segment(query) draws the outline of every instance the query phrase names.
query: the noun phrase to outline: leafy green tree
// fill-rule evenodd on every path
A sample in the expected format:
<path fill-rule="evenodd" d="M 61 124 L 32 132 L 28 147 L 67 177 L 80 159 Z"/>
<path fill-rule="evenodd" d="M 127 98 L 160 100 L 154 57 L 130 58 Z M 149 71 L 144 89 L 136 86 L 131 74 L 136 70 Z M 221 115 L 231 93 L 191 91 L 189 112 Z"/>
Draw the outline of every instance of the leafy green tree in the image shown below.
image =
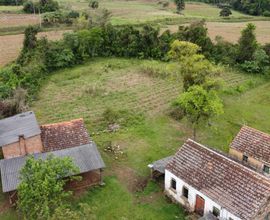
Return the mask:
<path fill-rule="evenodd" d="M 214 71 L 213 65 L 206 59 L 205 59 L 204 55 L 197 53 L 200 51 L 200 47 L 198 45 L 188 42 L 175 40 L 171 45 L 171 49 L 168 54 L 169 57 L 173 60 L 178 61 L 180 65 L 180 69 L 179 70 L 180 72 L 183 76 L 183 85 L 184 91 L 187 91 L 191 86 L 196 85 L 206 85 L 207 80 L 208 78 Z"/>
<path fill-rule="evenodd" d="M 89 7 L 91 7 L 93 9 L 97 9 L 99 6 L 99 2 L 96 0 L 91 0 L 89 3 Z"/>
<path fill-rule="evenodd" d="M 239 43 L 238 50 L 238 54 L 237 61 L 240 63 L 242 63 L 246 61 L 252 61 L 254 57 L 254 54 L 258 46 L 256 38 L 255 33 L 256 26 L 254 24 L 250 23 L 248 24 L 247 24 L 246 28 L 242 30 L 240 40 L 239 38 L 238 45 Z"/>
<path fill-rule="evenodd" d="M 183 10 L 185 9 L 185 4 L 184 0 L 174 0 L 175 3 L 177 8 L 177 13 L 179 13 Z"/>
<path fill-rule="evenodd" d="M 65 205 L 67 198 L 71 195 L 71 191 L 64 191 L 65 183 L 71 179 L 80 179 L 77 177 L 71 176 L 79 172 L 79 169 L 75 166 L 70 158 L 60 158 L 49 155 L 46 159 L 42 160 L 41 158 L 35 159 L 34 156 L 31 156 L 27 159 L 25 164 L 20 173 L 20 179 L 21 181 L 18 187 L 18 208 L 25 218 L 30 220 L 43 219 L 48 219 L 54 212 L 56 208 L 60 207 Z"/>
<path fill-rule="evenodd" d="M 220 16 L 223 17 L 229 17 L 232 13 L 229 7 L 223 7 L 220 12 Z"/>
<path fill-rule="evenodd" d="M 183 26 L 179 27 L 179 31 L 180 39 L 186 41 L 192 42 L 192 43 L 196 44 L 201 47 L 201 50 L 204 55 L 209 58 L 210 56 L 211 58 L 211 53 L 213 48 L 213 44 L 209 36 L 208 35 L 208 31 L 205 22 L 205 20 L 201 20 L 201 21 L 191 23 L 189 26 Z"/>
<path fill-rule="evenodd" d="M 201 123 L 205 123 L 215 116 L 217 116 L 223 113 L 223 106 L 222 102 L 218 96 L 215 91 L 211 90 L 209 91 L 205 90 L 202 86 L 195 85 L 195 86 L 190 87 L 187 92 L 182 93 L 175 102 L 175 105 L 180 107 L 184 115 L 192 125 L 193 129 L 193 137 L 195 141 L 196 139 L 196 131 L 198 127 Z"/>

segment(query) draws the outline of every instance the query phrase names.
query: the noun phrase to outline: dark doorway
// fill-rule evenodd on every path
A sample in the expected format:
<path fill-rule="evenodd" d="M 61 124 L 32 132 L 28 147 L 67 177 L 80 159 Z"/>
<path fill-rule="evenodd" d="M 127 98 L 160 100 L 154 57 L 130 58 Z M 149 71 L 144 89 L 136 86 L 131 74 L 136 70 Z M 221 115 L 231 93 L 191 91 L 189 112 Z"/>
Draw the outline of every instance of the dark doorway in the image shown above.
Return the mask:
<path fill-rule="evenodd" d="M 204 214 L 204 211 L 205 201 L 201 196 L 197 195 L 196 194 L 196 199 L 195 212 L 201 216 L 205 215 Z"/>

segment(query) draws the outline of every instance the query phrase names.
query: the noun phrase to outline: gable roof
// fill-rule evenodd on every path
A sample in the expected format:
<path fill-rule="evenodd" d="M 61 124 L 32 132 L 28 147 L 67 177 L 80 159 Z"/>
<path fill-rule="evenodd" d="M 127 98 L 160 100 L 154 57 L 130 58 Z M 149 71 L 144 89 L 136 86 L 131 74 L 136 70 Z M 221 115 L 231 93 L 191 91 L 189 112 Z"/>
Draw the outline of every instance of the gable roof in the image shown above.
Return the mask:
<path fill-rule="evenodd" d="M 94 170 L 106 167 L 94 142 L 84 145 L 76 147 L 55 151 L 52 152 L 35 154 L 34 157 L 45 159 L 49 154 L 53 154 L 54 156 L 61 157 L 70 157 L 73 161 L 76 166 L 80 168 L 80 173 L 84 173 L 93 170 Z M 23 167 L 27 159 L 27 156 L 18 157 L 9 159 L 0 160 L 0 165 L 2 184 L 2 188 L 3 192 L 9 192 L 17 189 L 18 185 L 19 185 L 20 181 L 19 177 L 21 168 Z"/>
<path fill-rule="evenodd" d="M 2 146 L 13 143 L 19 141 L 19 136 L 23 136 L 27 138 L 37 135 L 41 133 L 40 128 L 37 122 L 34 112 L 30 111 L 28 111 L 17 115 L 0 120 L 0 146 Z"/>
<path fill-rule="evenodd" d="M 63 149 L 74 147 L 90 143 L 91 141 L 83 120 L 84 119 L 76 119 L 70 121 L 51 124 L 42 125 L 40 128 L 41 128 L 41 137 L 43 145 L 44 151 L 47 152 Z"/>
<path fill-rule="evenodd" d="M 243 126 L 240 130 L 239 132 L 232 142 L 230 146 L 232 148 L 243 153 L 256 159 L 270 164 L 270 135 L 268 134 L 255 129 L 247 126 Z"/>
<path fill-rule="evenodd" d="M 269 179 L 217 152 L 203 146 L 192 140 L 188 139 L 183 145 L 166 167 L 166 169 L 205 195 L 236 216 L 242 219 L 247 220 L 253 219 L 263 206 L 267 203 L 270 196 L 270 184 Z"/>

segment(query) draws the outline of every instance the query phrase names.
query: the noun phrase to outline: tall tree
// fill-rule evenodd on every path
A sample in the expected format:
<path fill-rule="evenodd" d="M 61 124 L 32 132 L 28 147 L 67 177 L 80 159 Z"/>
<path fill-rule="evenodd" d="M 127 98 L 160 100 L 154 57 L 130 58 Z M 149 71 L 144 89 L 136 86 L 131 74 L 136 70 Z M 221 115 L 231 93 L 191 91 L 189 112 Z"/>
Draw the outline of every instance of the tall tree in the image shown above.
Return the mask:
<path fill-rule="evenodd" d="M 185 9 L 185 4 L 184 0 L 174 0 L 175 3 L 177 8 L 177 13 L 179 13 L 183 10 Z"/>
<path fill-rule="evenodd" d="M 196 139 L 196 133 L 198 126 L 200 123 L 204 123 L 208 121 L 215 116 L 219 115 L 223 113 L 223 105 L 220 99 L 217 95 L 215 91 L 212 90 L 208 91 L 203 88 L 203 87 L 196 85 L 191 87 L 190 87 L 187 92 L 182 93 L 178 98 L 175 103 L 176 106 L 180 107 L 180 108 L 184 114 L 184 115 L 192 125 L 193 129 L 193 137 L 195 141 Z"/>
<path fill-rule="evenodd" d="M 168 54 L 171 59 L 176 61 L 179 62 L 180 67 L 179 70 L 183 77 L 183 85 L 184 91 L 187 91 L 191 86 L 196 85 L 204 85 L 206 86 L 207 79 L 214 73 L 213 66 L 202 54 L 199 54 L 200 48 L 198 45 L 185 41 L 181 41 L 175 40 L 171 45 L 171 49 Z"/>
<path fill-rule="evenodd" d="M 71 179 L 78 178 L 76 177 L 68 177 L 75 174 L 79 171 L 77 167 L 76 168 L 71 159 L 72 158 L 60 158 L 50 155 L 44 160 L 40 159 L 36 159 L 32 156 L 27 159 L 25 164 L 21 171 L 20 176 L 21 183 L 18 187 L 18 208 L 25 218 L 30 220 L 41 219 L 48 219 L 54 213 L 55 209 L 64 205 L 67 198 L 71 195 L 71 191 L 64 191 L 64 186 L 67 181 Z"/>
<path fill-rule="evenodd" d="M 255 33 L 256 26 L 254 24 L 250 23 L 248 24 L 247 24 L 246 28 L 242 30 L 240 40 L 239 38 L 238 45 L 239 43 L 238 50 L 238 54 L 237 61 L 241 63 L 246 62 L 244 61 L 249 61 L 253 60 L 254 54 L 258 46 Z"/>

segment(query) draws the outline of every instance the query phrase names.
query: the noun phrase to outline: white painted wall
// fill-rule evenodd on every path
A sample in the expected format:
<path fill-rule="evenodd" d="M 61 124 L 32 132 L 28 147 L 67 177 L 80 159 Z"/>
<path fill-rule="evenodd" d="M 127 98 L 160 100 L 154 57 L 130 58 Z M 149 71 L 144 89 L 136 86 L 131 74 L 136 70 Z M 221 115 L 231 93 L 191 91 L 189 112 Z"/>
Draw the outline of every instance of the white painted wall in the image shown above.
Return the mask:
<path fill-rule="evenodd" d="M 241 220 L 241 219 L 228 212 L 227 210 L 223 208 L 212 200 L 198 191 L 194 188 L 183 181 L 167 170 L 165 170 L 165 189 L 166 193 L 173 197 L 174 199 L 180 203 L 180 204 L 185 205 L 186 197 L 185 199 L 182 195 L 182 190 L 184 185 L 189 191 L 188 200 L 188 202 L 190 206 L 190 211 L 194 211 L 195 210 L 196 196 L 197 195 L 201 196 L 205 201 L 204 214 L 206 214 L 213 211 L 213 207 L 217 207 L 220 211 L 220 215 L 219 219 L 222 220 L 229 220 L 230 217 L 234 220 Z M 176 191 L 174 191 L 171 187 L 171 180 L 172 178 L 176 180 Z"/>

